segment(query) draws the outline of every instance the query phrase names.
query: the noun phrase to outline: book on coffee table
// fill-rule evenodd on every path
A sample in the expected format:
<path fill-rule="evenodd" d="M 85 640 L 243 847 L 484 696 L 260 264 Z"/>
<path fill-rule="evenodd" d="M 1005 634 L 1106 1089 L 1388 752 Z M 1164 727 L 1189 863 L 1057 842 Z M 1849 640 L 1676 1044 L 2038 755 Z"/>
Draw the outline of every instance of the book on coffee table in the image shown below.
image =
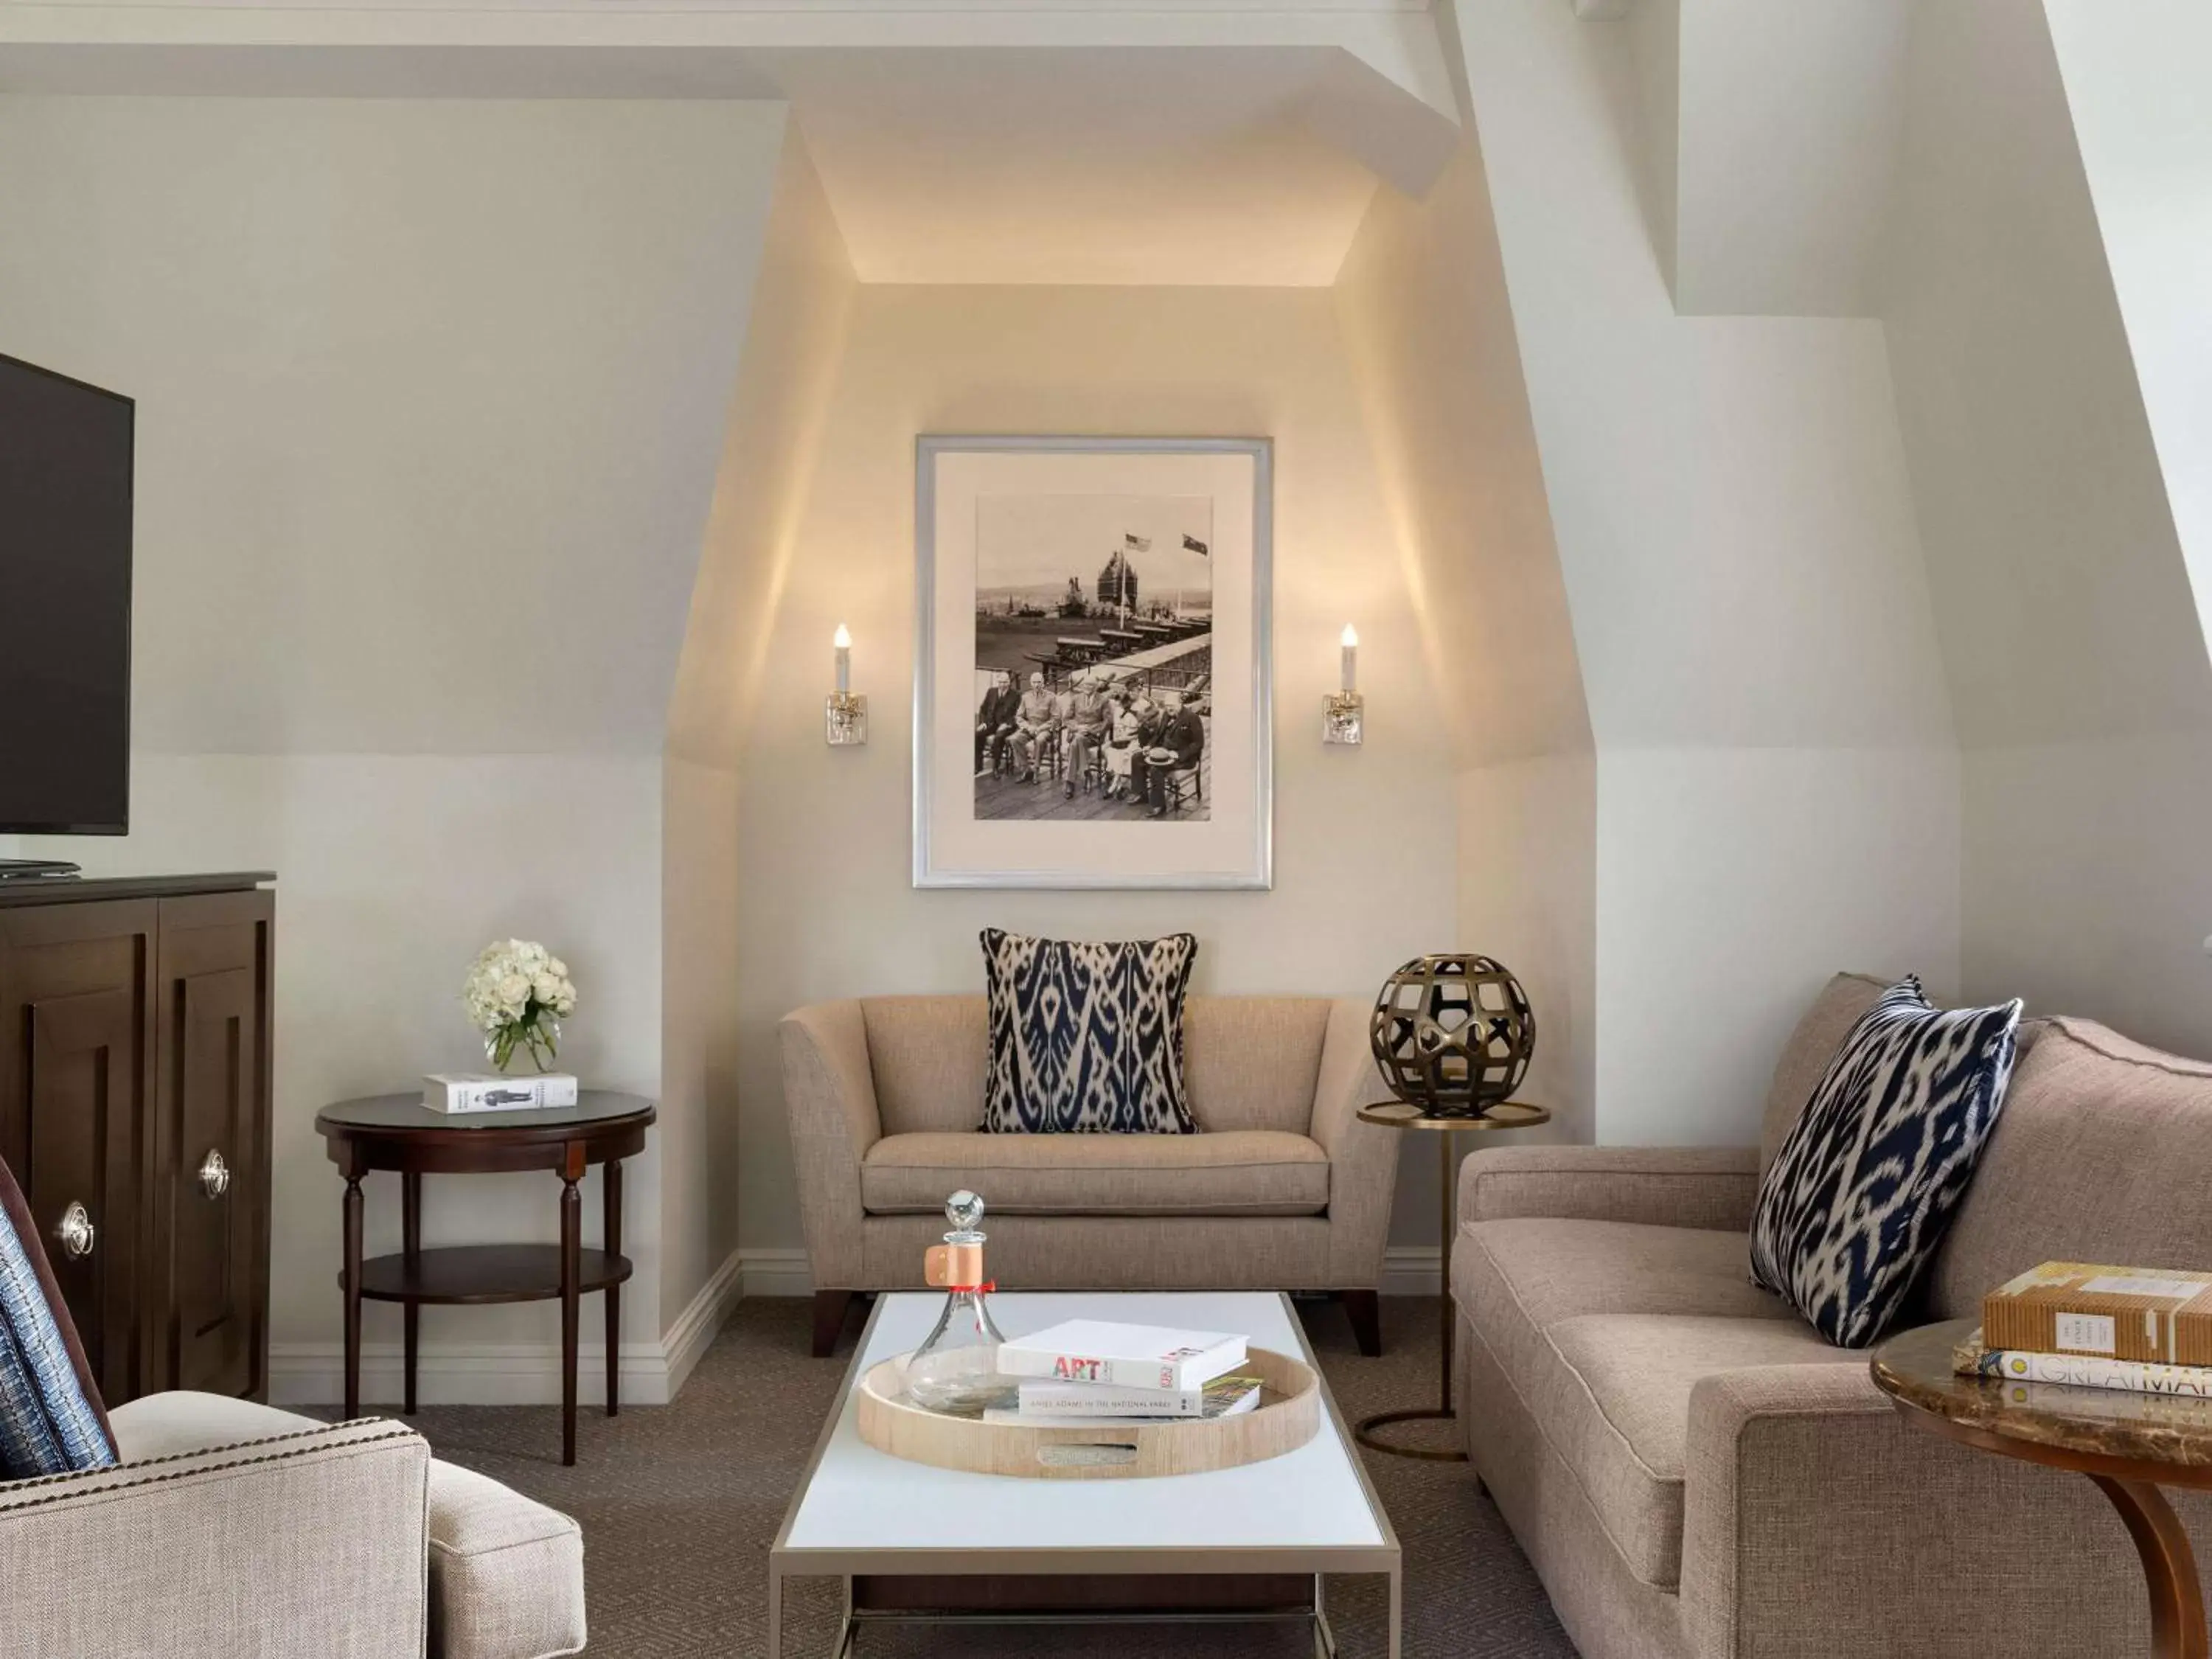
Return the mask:
<path fill-rule="evenodd" d="M 1264 1386 L 1257 1376 L 1231 1374 L 1215 1378 L 1197 1390 L 1158 1389 L 1036 1379 L 1019 1384 L 1018 1407 L 986 1407 L 984 1421 L 1088 1426 L 1120 1422 L 1209 1420 L 1236 1415 L 1256 1408 Z"/>
<path fill-rule="evenodd" d="M 1008 1341 L 1000 1348 L 998 1364 L 1002 1372 L 1012 1376 L 1170 1390 L 1194 1390 L 1244 1362 L 1248 1340 L 1242 1335 L 1076 1318 Z"/>

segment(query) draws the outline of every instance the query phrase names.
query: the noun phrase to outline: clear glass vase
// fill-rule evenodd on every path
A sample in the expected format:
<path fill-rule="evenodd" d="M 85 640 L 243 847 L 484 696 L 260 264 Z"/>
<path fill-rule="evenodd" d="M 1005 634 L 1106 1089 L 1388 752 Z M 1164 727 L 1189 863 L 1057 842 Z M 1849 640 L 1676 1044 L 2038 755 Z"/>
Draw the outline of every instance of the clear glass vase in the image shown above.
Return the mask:
<path fill-rule="evenodd" d="M 529 1019 L 497 1027 L 486 1034 L 484 1045 L 488 1060 L 503 1075 L 512 1070 L 518 1057 L 526 1056 L 539 1073 L 548 1072 L 556 1058 L 561 1031 L 558 1019 L 542 1012 Z"/>
<path fill-rule="evenodd" d="M 994 1286 L 981 1277 L 983 1233 L 975 1227 L 985 1210 L 981 1199 L 963 1189 L 947 1200 L 946 1213 L 954 1228 L 943 1236 L 951 1273 L 945 1303 L 930 1334 L 908 1358 L 905 1376 L 906 1392 L 914 1401 L 926 1408 L 952 1415 L 979 1416 L 987 1407 L 1017 1404 L 1018 1381 L 1000 1372 L 997 1360 L 1005 1340 L 992 1318 L 987 1297 Z"/>

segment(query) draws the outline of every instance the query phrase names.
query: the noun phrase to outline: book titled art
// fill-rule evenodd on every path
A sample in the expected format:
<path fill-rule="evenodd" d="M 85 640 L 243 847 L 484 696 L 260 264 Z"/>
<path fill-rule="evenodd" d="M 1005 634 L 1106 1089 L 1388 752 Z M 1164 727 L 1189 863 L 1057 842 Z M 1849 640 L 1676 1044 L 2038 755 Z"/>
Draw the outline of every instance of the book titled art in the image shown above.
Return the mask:
<path fill-rule="evenodd" d="M 1003 1373 L 1067 1382 L 1159 1389 L 1194 1390 L 1243 1363 L 1248 1348 L 1242 1335 L 1076 1319 L 1006 1342 L 998 1361 Z"/>

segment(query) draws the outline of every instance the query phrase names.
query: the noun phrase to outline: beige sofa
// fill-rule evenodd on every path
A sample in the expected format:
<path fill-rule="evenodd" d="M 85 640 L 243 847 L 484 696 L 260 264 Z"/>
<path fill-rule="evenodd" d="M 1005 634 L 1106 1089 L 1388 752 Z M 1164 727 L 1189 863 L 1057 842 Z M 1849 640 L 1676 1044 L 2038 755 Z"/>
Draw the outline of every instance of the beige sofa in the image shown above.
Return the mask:
<path fill-rule="evenodd" d="M 987 1200 L 989 1269 L 1000 1285 L 1030 1288 L 1274 1288 L 1337 1291 L 1352 1316 L 1363 1352 L 1379 1352 L 1376 1303 L 1397 1151 L 1395 1133 L 1357 1121 L 1358 1108 L 1385 1097 L 1370 1054 L 1364 1005 L 1318 998 L 1189 998 L 1185 1014 L 1186 1084 L 1200 1135 L 981 1134 L 988 1054 L 987 1005 L 980 994 L 867 998 L 813 1005 L 781 1022 L 784 1083 L 815 1301 L 815 1352 L 830 1352 L 854 1291 L 920 1287 L 924 1250 L 946 1231 L 942 1206 L 950 1192 L 969 1187 Z"/>
<path fill-rule="evenodd" d="M 2088 1480 L 1969 1450 L 1908 1427 L 1869 1379 L 1866 1353 L 1836 1350 L 1747 1276 L 1747 1231 L 1758 1180 L 1843 1036 L 1882 983 L 1839 975 L 1802 1021 L 1777 1066 L 1759 1147 L 1735 1149 L 1510 1148 L 1477 1153 L 1462 1164 L 1454 1267 L 1459 1399 L 1470 1455 L 1585 1659 L 1719 1659 L 2150 1650 L 2144 1580 L 2121 1522 Z M 2087 1021 L 2062 1018 L 2028 1024 L 2007 1102 L 1972 1186 L 1925 1284 L 1917 1319 L 1972 1316 L 1988 1288 L 2050 1258 L 2145 1265 L 2212 1267 L 2212 1066 L 2149 1050 Z M 2176 1497 L 2201 1552 L 2212 1537 L 2212 1497 Z"/>
<path fill-rule="evenodd" d="M 399 1423 L 370 1419 L 334 1426 L 241 1400 L 175 1391 L 127 1402 L 111 1413 L 121 1464 L 108 1470 L 0 1483 L 0 1651 L 32 1659 L 216 1659 L 216 1656 L 317 1656 L 337 1659 L 539 1659 L 581 1651 L 586 1639 L 581 1536 L 574 1522 L 479 1474 L 433 1460 L 422 1437 Z"/>

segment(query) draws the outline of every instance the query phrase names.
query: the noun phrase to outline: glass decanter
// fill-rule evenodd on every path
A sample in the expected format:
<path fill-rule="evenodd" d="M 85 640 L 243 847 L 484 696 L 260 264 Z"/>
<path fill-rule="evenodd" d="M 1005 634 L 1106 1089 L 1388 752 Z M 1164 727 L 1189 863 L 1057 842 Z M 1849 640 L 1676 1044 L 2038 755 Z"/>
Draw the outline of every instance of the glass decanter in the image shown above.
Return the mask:
<path fill-rule="evenodd" d="M 1000 1372 L 997 1357 L 1005 1340 L 992 1318 L 986 1297 L 995 1286 L 983 1278 L 982 1248 L 987 1236 L 977 1228 L 986 1208 L 981 1197 L 964 1188 L 951 1195 L 945 1209 L 954 1229 L 943 1236 L 944 1246 L 928 1252 L 927 1281 L 947 1286 L 947 1299 L 934 1327 L 908 1361 L 904 1382 L 908 1396 L 926 1409 L 972 1418 L 991 1406 L 1012 1405 L 1018 1398 L 1018 1380 Z"/>

